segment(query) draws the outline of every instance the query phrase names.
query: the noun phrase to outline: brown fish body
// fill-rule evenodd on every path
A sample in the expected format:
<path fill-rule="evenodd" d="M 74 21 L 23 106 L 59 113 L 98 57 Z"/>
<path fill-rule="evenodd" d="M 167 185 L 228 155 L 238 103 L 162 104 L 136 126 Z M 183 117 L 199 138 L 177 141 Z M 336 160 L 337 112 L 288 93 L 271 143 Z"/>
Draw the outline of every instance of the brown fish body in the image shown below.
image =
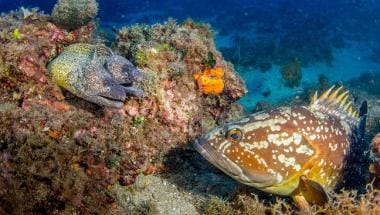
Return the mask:
<path fill-rule="evenodd" d="M 347 92 L 337 96 L 338 92 L 341 88 L 330 94 L 331 88 L 318 99 L 314 98 L 311 106 L 282 107 L 264 112 L 260 112 L 235 122 L 216 128 L 199 138 L 196 142 L 195 147 L 207 160 L 226 173 L 240 182 L 273 194 L 292 196 L 299 195 L 300 191 L 299 186 L 301 177 L 310 182 L 312 189 L 316 184 L 323 189 L 332 190 L 340 180 L 346 157 L 349 152 L 352 141 L 353 131 L 360 118 L 351 109 L 341 114 L 349 108 L 344 103 Z"/>

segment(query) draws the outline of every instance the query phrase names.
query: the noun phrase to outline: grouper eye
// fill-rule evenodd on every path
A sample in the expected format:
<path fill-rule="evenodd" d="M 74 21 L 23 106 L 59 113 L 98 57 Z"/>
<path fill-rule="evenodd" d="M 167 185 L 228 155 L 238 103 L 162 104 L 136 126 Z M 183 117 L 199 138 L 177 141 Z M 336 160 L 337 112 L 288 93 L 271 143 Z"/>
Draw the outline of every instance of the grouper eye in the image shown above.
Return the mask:
<path fill-rule="evenodd" d="M 240 129 L 236 128 L 229 130 L 226 135 L 226 137 L 229 141 L 236 142 L 241 140 L 243 135 L 242 131 Z"/>

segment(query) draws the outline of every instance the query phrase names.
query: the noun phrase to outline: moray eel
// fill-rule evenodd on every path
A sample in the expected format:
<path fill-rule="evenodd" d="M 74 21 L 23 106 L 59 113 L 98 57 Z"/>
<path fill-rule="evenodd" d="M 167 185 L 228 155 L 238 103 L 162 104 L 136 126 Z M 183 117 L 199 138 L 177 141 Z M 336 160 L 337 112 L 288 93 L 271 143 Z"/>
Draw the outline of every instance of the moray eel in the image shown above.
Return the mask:
<path fill-rule="evenodd" d="M 334 85 L 318 98 L 316 91 L 309 106 L 280 107 L 269 111 L 256 113 L 246 118 L 216 128 L 203 135 L 194 141 L 194 145 L 197 151 L 210 162 L 225 173 L 240 182 L 266 192 L 286 196 L 291 196 L 301 209 L 310 210 L 310 204 L 322 205 L 329 200 L 328 191 L 333 189 L 341 179 L 343 171 L 351 146 L 359 135 L 362 142 L 367 108 L 366 102 L 362 103 L 359 113 L 352 110 L 351 102 L 346 103 L 349 96 L 347 91 L 340 93 L 342 86 L 333 91 Z"/>
<path fill-rule="evenodd" d="M 48 65 L 48 74 L 53 82 L 77 96 L 86 100 L 97 104 L 101 106 L 120 108 L 128 96 L 143 96 L 143 91 L 133 86 L 134 82 L 142 80 L 142 73 L 136 68 L 128 60 L 121 56 L 114 54 L 108 47 L 101 45 L 94 45 L 82 43 L 78 43 L 66 47 L 61 54 Z"/>

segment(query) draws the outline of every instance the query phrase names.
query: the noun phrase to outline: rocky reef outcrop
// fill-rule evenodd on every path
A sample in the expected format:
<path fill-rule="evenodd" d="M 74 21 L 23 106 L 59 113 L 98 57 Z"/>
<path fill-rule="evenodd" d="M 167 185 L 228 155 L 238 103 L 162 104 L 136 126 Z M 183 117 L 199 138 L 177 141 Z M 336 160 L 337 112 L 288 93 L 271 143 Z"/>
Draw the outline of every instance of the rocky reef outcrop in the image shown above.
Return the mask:
<path fill-rule="evenodd" d="M 98 12 L 98 4 L 96 0 L 58 0 L 53 9 L 51 16 L 54 23 L 65 29 L 70 30 L 76 29 L 82 26 L 87 24 L 95 18 Z"/>
<path fill-rule="evenodd" d="M 209 26 L 188 21 L 178 24 L 171 20 L 166 23 L 152 26 L 135 26 L 121 29 L 115 44 L 115 50 L 134 62 L 144 72 L 144 80 L 140 86 L 147 94 L 142 98 L 129 98 L 121 109 L 105 109 L 85 101 L 58 87 L 47 77 L 46 65 L 61 52 L 63 47 L 78 42 L 90 42 L 95 29 L 92 23 L 87 24 L 74 31 L 67 31 L 50 22 L 49 17 L 38 12 L 34 12 L 26 17 L 20 11 L 0 16 L 0 63 L 0 192 L 1 212 L 17 214 L 34 213 L 84 213 L 116 213 L 125 214 L 127 210 L 117 200 L 116 188 L 121 187 L 125 189 L 140 175 L 166 171 L 169 167 L 165 163 L 168 153 L 174 149 L 185 147 L 191 139 L 210 127 L 241 114 L 242 108 L 234 102 L 246 92 L 243 82 L 230 64 L 226 62 L 215 47 Z M 216 66 L 223 67 L 225 90 L 218 95 L 204 95 L 198 87 L 192 74 Z"/>

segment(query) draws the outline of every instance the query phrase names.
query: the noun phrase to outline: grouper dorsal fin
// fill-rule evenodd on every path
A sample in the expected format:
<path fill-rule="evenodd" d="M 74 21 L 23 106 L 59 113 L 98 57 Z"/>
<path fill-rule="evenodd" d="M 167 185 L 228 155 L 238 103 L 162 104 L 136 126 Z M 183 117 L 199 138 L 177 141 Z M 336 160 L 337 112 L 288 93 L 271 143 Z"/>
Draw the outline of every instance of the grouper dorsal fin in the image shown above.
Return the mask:
<path fill-rule="evenodd" d="M 359 113 L 353 110 L 352 105 L 351 106 L 352 101 L 348 101 L 349 95 L 349 90 L 340 93 L 344 86 L 337 87 L 335 90 L 335 85 L 333 85 L 319 96 L 317 90 L 312 97 L 311 102 L 309 107 L 311 111 L 316 111 L 332 115 L 351 124 L 355 125 L 359 122 L 360 118 Z"/>

